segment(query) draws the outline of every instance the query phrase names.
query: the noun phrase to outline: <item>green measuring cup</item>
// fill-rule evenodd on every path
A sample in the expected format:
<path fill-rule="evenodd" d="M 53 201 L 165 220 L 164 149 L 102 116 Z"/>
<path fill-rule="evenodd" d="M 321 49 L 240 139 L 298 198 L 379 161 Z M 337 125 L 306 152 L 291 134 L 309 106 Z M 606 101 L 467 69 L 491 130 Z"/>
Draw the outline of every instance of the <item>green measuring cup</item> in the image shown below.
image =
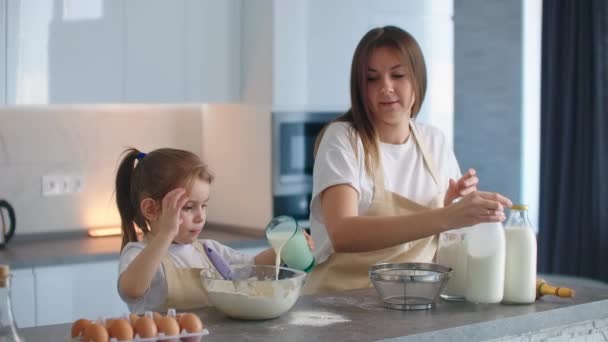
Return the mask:
<path fill-rule="evenodd" d="M 279 216 L 272 219 L 267 226 L 265 232 L 266 238 L 277 254 L 280 248 L 280 256 L 284 263 L 289 267 L 307 272 L 311 271 L 315 264 L 314 258 L 307 241 L 302 228 L 298 226 L 296 220 L 289 216 Z"/>

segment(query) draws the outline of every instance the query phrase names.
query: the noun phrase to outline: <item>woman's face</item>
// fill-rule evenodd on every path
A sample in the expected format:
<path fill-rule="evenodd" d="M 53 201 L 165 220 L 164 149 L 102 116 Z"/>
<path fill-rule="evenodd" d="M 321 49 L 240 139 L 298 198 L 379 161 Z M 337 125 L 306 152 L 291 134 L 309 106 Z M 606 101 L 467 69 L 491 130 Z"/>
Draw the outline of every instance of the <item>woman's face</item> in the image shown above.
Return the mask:
<path fill-rule="evenodd" d="M 411 79 L 412 75 L 408 75 L 406 66 L 403 63 L 397 50 L 389 47 L 379 47 L 374 49 L 370 57 L 367 72 L 367 97 L 369 106 L 372 112 L 374 123 L 377 125 L 386 125 L 393 126 L 402 124 L 408 122 L 415 99 L 413 85 Z"/>

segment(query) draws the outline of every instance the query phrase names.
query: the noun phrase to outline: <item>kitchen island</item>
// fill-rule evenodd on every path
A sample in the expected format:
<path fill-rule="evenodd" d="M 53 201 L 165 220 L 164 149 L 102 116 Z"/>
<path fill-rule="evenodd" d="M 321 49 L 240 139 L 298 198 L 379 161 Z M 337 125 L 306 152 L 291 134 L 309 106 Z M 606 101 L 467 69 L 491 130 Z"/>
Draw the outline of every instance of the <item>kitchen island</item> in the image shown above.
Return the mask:
<path fill-rule="evenodd" d="M 530 305 L 478 305 L 465 302 L 447 302 L 439 299 L 434 309 L 419 311 L 403 311 L 387 309 L 382 306 L 374 289 L 366 289 L 341 292 L 329 295 L 302 296 L 289 312 L 277 319 L 264 321 L 242 321 L 229 319 L 213 308 L 197 311 L 210 333 L 203 341 L 359 341 L 380 340 L 403 341 L 476 341 L 499 339 L 518 341 L 541 340 L 557 337 L 560 341 L 575 339 L 597 341 L 608 341 L 608 285 L 600 282 L 570 277 L 545 276 L 550 283 L 570 287 L 576 290 L 576 297 L 567 299 L 551 297 L 545 297 Z M 65 341 L 70 329 L 71 323 L 22 329 L 21 334 L 28 341 Z"/>

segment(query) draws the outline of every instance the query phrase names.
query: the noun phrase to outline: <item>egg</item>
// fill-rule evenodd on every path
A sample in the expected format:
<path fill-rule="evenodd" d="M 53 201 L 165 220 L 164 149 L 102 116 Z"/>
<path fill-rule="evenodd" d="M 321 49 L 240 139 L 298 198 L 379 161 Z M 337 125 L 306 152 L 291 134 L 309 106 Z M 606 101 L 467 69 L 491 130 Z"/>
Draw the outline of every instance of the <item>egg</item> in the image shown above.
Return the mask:
<path fill-rule="evenodd" d="M 196 333 L 201 332 L 203 328 L 203 324 L 198 316 L 192 313 L 185 313 L 179 316 L 179 325 L 181 330 L 185 330 L 189 333 Z"/>
<path fill-rule="evenodd" d="M 158 331 L 155 323 L 153 319 L 145 316 L 139 318 L 135 323 L 134 330 L 136 334 L 143 338 L 155 337 Z"/>
<path fill-rule="evenodd" d="M 108 329 L 109 336 L 115 338 L 120 341 L 125 341 L 133 339 L 134 333 L 133 329 L 130 323 L 124 319 L 115 319 L 111 324 Z"/>
<path fill-rule="evenodd" d="M 108 328 L 109 328 L 116 319 L 106 319 L 105 322 L 105 327 Z"/>
<path fill-rule="evenodd" d="M 157 312 L 153 312 L 153 318 L 154 322 L 158 325 L 158 320 L 163 317 L 162 314 L 161 314 Z"/>
<path fill-rule="evenodd" d="M 132 326 L 133 327 L 135 326 L 135 322 L 139 319 L 139 316 L 137 314 L 133 313 L 132 313 L 130 314 L 129 315 L 129 319 Z"/>
<path fill-rule="evenodd" d="M 89 320 L 82 318 L 75 321 L 72 326 L 71 332 L 71 336 L 73 337 L 77 337 L 81 336 L 84 332 L 84 331 L 91 323 Z"/>
<path fill-rule="evenodd" d="M 179 335 L 180 331 L 180 327 L 177 321 L 172 317 L 167 316 L 160 318 L 157 322 L 158 328 L 158 332 L 162 332 L 163 333 L 167 336 L 175 336 Z"/>
<path fill-rule="evenodd" d="M 93 323 L 86 328 L 84 332 L 82 342 L 107 342 L 109 339 L 108 331 L 106 329 L 102 324 Z"/>

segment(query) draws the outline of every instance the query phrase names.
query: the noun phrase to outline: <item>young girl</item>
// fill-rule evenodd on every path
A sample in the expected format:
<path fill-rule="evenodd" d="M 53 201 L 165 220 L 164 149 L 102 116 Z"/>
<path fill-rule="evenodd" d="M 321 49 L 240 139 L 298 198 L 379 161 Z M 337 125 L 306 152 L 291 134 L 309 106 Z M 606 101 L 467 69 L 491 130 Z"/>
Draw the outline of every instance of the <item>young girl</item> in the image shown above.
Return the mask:
<path fill-rule="evenodd" d="M 116 200 L 122 223 L 123 238 L 121 252 L 118 285 L 119 294 L 133 312 L 142 313 L 147 310 L 164 312 L 168 307 L 184 310 L 210 305 L 200 279 L 200 270 L 205 269 L 216 270 L 207 257 L 202 246 L 203 241 L 227 260 L 229 264 L 261 264 L 274 265 L 276 255 L 272 249 L 267 249 L 254 257 L 239 252 L 212 240 L 199 240 L 198 237 L 205 223 L 207 202 L 213 177 L 207 168 L 197 156 L 187 151 L 167 148 L 158 149 L 146 154 L 132 148 L 124 151 L 124 157 L 119 166 L 116 179 Z M 139 240 L 135 224 L 143 231 L 143 239 Z"/>

